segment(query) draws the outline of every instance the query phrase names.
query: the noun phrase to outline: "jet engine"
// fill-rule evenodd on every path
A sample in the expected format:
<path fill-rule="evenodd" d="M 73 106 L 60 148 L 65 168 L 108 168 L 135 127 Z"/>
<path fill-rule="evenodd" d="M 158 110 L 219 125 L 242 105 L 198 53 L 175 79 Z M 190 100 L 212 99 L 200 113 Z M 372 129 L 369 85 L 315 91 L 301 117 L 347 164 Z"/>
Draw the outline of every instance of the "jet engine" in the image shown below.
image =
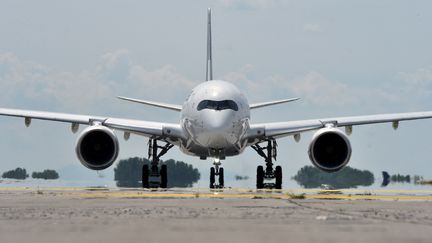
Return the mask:
<path fill-rule="evenodd" d="M 324 171 L 330 172 L 334 172 L 338 171 L 346 166 L 350 159 L 352 150 L 348 137 L 341 131 L 333 127 L 327 127 L 319 130 L 315 133 L 309 146 L 309 150 L 308 151 L 310 159 L 315 166 L 320 169 Z"/>
<path fill-rule="evenodd" d="M 76 153 L 78 158 L 84 166 L 90 169 L 95 170 L 102 170 L 107 168 L 113 164 L 116 159 L 118 155 L 119 149 L 119 145 L 118 140 L 113 130 L 101 125 L 95 125 L 86 128 L 80 135 L 77 141 L 76 146 Z"/>

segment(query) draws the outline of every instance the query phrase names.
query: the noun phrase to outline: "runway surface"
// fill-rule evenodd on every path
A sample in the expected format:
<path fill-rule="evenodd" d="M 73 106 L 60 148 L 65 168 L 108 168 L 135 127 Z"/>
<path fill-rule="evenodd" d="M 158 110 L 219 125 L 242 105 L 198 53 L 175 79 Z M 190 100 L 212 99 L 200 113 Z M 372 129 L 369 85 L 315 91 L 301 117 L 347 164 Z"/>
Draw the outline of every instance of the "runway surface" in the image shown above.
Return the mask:
<path fill-rule="evenodd" d="M 333 190 L 311 189 L 262 190 L 235 188 L 223 189 L 215 189 L 213 190 L 198 188 L 185 189 L 177 188 L 165 190 L 158 189 L 152 190 L 146 189 L 126 188 L 120 189 L 116 188 L 94 187 L 81 188 L 67 187 L 62 188 L 50 187 L 35 188 L 33 187 L 0 187 L 0 192 L 10 191 L 23 192 L 54 192 L 67 198 L 180 198 L 222 198 L 279 199 L 323 199 L 358 200 L 379 200 L 402 201 L 432 201 L 432 189 L 414 190 L 376 189 L 367 190 L 361 189 L 349 189 Z"/>
<path fill-rule="evenodd" d="M 432 190 L 399 190 L 395 191 L 375 190 L 371 191 L 357 190 L 327 191 L 294 189 L 279 191 L 260 191 L 244 189 L 234 189 L 211 191 L 207 189 L 178 189 L 163 191 L 153 191 L 137 189 L 75 188 L 0 188 L 0 242 L 168 242 L 336 242 L 342 241 L 359 242 L 430 242 L 432 237 Z"/>

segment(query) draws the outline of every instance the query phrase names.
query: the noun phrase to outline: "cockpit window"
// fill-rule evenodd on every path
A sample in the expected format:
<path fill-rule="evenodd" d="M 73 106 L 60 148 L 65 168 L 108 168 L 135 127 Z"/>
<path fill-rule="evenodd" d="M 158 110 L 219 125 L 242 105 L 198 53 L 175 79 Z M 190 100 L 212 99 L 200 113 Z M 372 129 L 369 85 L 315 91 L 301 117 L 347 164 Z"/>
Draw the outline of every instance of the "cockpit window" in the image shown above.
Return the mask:
<path fill-rule="evenodd" d="M 199 111 L 204 109 L 221 110 L 230 109 L 236 111 L 238 111 L 238 107 L 236 103 L 232 100 L 215 101 L 209 100 L 203 100 L 198 104 L 197 109 Z"/>

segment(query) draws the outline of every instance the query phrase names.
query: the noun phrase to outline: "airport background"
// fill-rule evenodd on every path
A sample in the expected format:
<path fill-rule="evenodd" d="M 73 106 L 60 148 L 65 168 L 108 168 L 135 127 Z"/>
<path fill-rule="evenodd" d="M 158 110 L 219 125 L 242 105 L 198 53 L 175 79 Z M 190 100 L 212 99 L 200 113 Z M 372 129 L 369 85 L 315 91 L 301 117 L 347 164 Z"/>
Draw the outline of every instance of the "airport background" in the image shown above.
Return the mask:
<path fill-rule="evenodd" d="M 117 95 L 181 104 L 191 88 L 203 81 L 205 76 L 206 7 L 213 7 L 214 74 L 216 78 L 230 81 L 242 88 L 251 103 L 281 98 L 302 97 L 300 101 L 252 112 L 252 122 L 264 122 L 379 113 L 432 110 L 432 56 L 429 51 L 432 40 L 430 1 L 313 1 L 244 0 L 186 1 L 56 1 L 52 0 L 32 1 L 6 1 L 1 1 L 0 16 L 0 106 L 6 107 L 101 115 L 157 121 L 178 122 L 178 113 L 116 100 Z M 1 117 L 0 122 L 0 172 L 21 166 L 33 171 L 47 168 L 69 171 L 77 181 L 90 178 L 89 184 L 102 183 L 113 174 L 112 167 L 103 172 L 103 178 L 81 166 L 75 156 L 74 147 L 77 135 L 71 134 L 69 124 L 35 121 L 27 130 L 22 119 Z M 401 122 L 396 133 L 389 124 L 355 127 L 351 138 L 353 154 L 350 166 L 361 169 L 367 169 L 377 174 L 384 170 L 394 173 L 419 174 L 427 178 L 432 178 L 430 147 L 432 121 Z M 291 137 L 279 140 L 278 164 L 284 167 L 285 187 L 293 186 L 289 180 L 302 166 L 310 164 L 307 154 L 307 148 L 312 133 L 306 133 L 298 144 Z M 246 175 L 252 179 L 247 185 L 253 187 L 256 167 L 263 161 L 249 148 L 244 154 L 223 161 L 226 173 Z M 132 136 L 128 142 L 121 140 L 119 159 L 135 156 L 147 156 L 147 138 Z M 199 186 L 207 186 L 208 172 L 211 162 L 183 155 L 178 149 L 172 149 L 163 159 L 172 158 L 190 163 L 199 168 L 202 176 Z"/>

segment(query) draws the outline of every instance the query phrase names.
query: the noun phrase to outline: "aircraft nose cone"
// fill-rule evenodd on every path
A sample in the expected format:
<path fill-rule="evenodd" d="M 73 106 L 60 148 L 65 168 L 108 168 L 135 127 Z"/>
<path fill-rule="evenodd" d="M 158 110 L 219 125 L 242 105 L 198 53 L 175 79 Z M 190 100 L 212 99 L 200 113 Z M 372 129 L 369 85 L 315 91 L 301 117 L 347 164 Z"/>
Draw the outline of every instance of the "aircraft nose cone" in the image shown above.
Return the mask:
<path fill-rule="evenodd" d="M 199 143 L 203 146 L 211 148 L 222 148 L 228 146 L 232 143 L 230 136 L 232 132 L 232 121 L 234 116 L 231 112 L 227 111 L 211 111 L 203 116 L 203 130 L 197 137 Z"/>
<path fill-rule="evenodd" d="M 217 132 L 218 131 L 222 132 L 229 128 L 231 120 L 231 114 L 228 113 L 230 112 L 220 112 L 222 113 L 209 117 L 208 116 L 207 122 L 208 128 L 209 130 Z"/>

